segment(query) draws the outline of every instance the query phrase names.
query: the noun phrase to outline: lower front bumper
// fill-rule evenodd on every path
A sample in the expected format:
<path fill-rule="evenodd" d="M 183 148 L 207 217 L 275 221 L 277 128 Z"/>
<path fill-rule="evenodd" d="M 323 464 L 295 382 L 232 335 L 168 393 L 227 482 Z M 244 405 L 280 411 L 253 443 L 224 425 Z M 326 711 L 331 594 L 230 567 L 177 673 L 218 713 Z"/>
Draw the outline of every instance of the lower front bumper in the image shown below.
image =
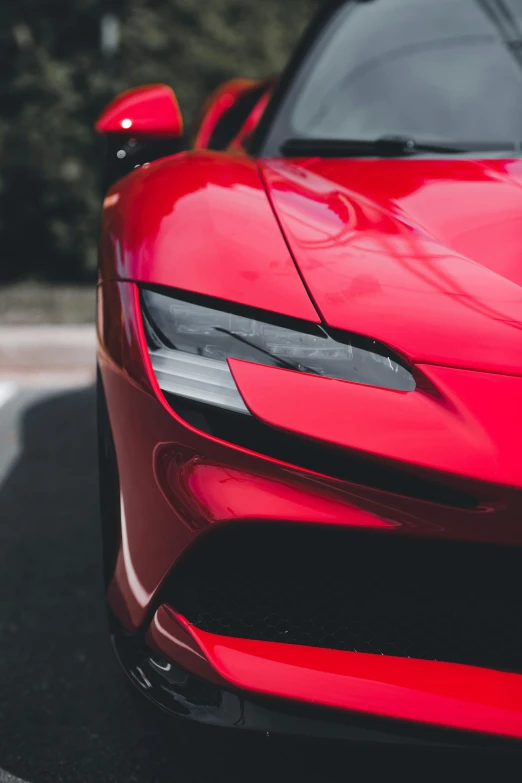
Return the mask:
<path fill-rule="evenodd" d="M 137 637 L 118 631 L 112 635 L 112 642 L 119 662 L 133 684 L 149 700 L 167 713 L 196 723 L 280 735 L 306 736 L 316 738 L 344 740 L 352 743 L 441 748 L 497 750 L 519 754 L 522 750 L 522 742 L 513 739 L 486 734 L 424 725 L 419 723 L 380 717 L 353 711 L 333 709 L 286 699 L 266 697 L 202 679 L 164 659 Z"/>

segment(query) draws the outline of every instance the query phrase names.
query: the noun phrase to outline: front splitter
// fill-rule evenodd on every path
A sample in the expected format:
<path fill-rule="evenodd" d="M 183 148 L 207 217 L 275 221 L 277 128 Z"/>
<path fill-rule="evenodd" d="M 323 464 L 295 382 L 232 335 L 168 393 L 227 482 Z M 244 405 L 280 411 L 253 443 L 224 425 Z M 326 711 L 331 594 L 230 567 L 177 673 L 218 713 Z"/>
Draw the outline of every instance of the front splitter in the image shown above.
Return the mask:
<path fill-rule="evenodd" d="M 428 726 L 411 722 L 372 716 L 357 712 L 342 711 L 276 698 L 263 697 L 223 687 L 196 677 L 162 658 L 137 637 L 117 631 L 111 638 L 119 662 L 133 684 L 147 699 L 169 714 L 195 723 L 272 734 L 343 740 L 358 744 L 401 745 L 462 749 L 499 750 L 518 754 L 522 753 L 522 743 L 516 740 L 473 732 Z"/>

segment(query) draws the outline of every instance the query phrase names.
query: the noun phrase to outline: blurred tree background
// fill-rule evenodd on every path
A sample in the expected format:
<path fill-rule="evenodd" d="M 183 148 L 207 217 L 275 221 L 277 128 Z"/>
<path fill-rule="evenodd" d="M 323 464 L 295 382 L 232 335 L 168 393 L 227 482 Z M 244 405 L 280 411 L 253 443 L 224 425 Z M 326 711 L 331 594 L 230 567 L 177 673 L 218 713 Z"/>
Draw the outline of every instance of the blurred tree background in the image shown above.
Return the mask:
<path fill-rule="evenodd" d="M 31 279 L 55 282 L 89 282 L 94 279 L 101 194 L 102 146 L 92 127 L 102 107 L 118 92 L 140 83 L 164 81 L 174 87 L 188 123 L 207 95 L 219 83 L 234 76 L 259 77 L 280 71 L 317 4 L 315 0 L 127 0 L 1 0 L 0 11 L 0 283 Z M 101 50 L 102 17 L 112 14 L 119 23 L 119 45 L 112 55 Z M 110 49 L 111 25 L 105 27 Z"/>

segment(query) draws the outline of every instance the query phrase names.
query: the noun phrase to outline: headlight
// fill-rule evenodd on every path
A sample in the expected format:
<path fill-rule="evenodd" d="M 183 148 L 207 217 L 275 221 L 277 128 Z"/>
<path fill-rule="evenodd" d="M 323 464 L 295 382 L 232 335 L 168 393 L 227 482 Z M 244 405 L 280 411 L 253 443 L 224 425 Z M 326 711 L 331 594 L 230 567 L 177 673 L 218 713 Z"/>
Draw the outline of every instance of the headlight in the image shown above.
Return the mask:
<path fill-rule="evenodd" d="M 413 376 L 374 342 L 369 348 L 360 347 L 347 337 L 346 343 L 337 341 L 321 326 L 299 324 L 299 328 L 294 329 L 272 323 L 269 313 L 266 321 L 232 314 L 223 310 L 192 303 L 145 289 L 142 293 L 142 309 L 152 365 L 161 389 L 172 394 L 243 413 L 249 414 L 227 364 L 227 357 L 333 378 L 397 390 L 412 391 L 415 387 Z"/>

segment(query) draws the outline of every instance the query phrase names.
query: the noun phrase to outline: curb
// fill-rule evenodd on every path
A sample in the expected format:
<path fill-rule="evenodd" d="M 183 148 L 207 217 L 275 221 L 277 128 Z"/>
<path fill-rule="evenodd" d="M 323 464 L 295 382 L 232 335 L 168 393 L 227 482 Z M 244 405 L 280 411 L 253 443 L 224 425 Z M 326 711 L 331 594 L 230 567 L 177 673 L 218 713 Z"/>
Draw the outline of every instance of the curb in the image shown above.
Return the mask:
<path fill-rule="evenodd" d="M 25 377 L 37 375 L 60 374 L 86 374 L 90 377 L 94 374 L 95 364 L 96 334 L 94 325 L 88 324 L 74 325 L 0 326 L 0 375 Z"/>

